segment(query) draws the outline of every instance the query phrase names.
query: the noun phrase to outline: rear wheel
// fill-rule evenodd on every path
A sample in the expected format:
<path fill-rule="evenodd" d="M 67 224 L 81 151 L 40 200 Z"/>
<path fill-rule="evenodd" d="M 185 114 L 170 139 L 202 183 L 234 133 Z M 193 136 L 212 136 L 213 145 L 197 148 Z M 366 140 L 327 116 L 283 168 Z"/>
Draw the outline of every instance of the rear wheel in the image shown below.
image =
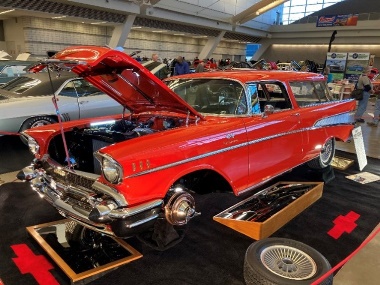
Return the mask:
<path fill-rule="evenodd" d="M 323 169 L 329 166 L 335 154 L 335 140 L 334 138 L 330 138 L 325 144 L 322 148 L 320 153 L 318 157 L 308 162 L 308 166 L 313 169 Z"/>

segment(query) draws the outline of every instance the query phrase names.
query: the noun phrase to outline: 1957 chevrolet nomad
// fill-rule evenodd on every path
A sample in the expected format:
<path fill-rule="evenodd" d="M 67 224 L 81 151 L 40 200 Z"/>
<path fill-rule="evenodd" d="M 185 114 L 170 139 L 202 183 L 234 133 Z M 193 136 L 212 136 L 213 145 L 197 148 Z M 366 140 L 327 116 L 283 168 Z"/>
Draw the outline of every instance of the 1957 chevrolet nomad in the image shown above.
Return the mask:
<path fill-rule="evenodd" d="M 56 54 L 54 58 L 35 66 L 35 72 L 48 64 L 54 64 L 56 69 L 70 69 L 124 106 L 125 110 L 121 115 L 66 122 L 62 123 L 62 131 L 59 123 L 26 130 L 22 134 L 28 142 L 30 150 L 35 156 L 33 163 L 24 169 L 19 178 L 30 181 L 32 188 L 53 205 L 62 215 L 78 222 L 82 227 L 113 236 L 126 237 L 151 231 L 165 231 L 186 225 L 197 213 L 194 194 L 220 190 L 232 191 L 236 196 L 250 191 L 298 165 L 306 163 L 312 168 L 326 168 L 334 155 L 336 140 L 347 141 L 354 126 L 353 112 L 356 106 L 355 100 L 334 101 L 330 95 L 324 77 L 318 74 L 286 71 L 222 71 L 199 73 L 167 78 L 162 82 L 132 58 L 122 52 L 102 47 L 79 46 L 67 48 Z M 205 179 L 215 180 L 215 189 L 200 187 Z"/>

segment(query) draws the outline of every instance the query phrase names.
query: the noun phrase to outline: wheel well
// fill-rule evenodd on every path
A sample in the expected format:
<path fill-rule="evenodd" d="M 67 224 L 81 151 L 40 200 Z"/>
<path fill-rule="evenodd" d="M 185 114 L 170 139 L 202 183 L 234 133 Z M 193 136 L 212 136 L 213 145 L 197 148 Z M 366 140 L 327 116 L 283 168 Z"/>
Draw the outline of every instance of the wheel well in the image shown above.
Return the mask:
<path fill-rule="evenodd" d="M 199 170 L 188 174 L 184 176 L 177 180 L 174 184 L 180 184 L 184 186 L 191 191 L 200 194 L 205 194 L 215 192 L 232 192 L 232 187 L 224 177 L 215 171 L 207 169 L 203 170 Z"/>

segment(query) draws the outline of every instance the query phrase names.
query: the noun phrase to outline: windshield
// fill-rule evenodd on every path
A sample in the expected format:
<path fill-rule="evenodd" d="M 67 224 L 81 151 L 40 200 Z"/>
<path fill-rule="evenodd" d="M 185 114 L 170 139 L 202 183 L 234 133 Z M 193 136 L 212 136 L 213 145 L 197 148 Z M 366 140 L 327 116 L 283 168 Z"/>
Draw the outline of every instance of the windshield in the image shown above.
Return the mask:
<path fill-rule="evenodd" d="M 41 80 L 33 78 L 27 77 L 19 77 L 1 86 L 0 88 L 4 90 L 19 94 L 21 94 L 24 92 L 37 85 L 41 82 Z"/>
<path fill-rule="evenodd" d="M 245 91 L 242 85 L 238 82 L 232 80 L 220 79 L 178 79 L 166 82 L 171 89 L 196 110 L 201 113 L 214 114 L 246 114 L 248 110 Z"/>

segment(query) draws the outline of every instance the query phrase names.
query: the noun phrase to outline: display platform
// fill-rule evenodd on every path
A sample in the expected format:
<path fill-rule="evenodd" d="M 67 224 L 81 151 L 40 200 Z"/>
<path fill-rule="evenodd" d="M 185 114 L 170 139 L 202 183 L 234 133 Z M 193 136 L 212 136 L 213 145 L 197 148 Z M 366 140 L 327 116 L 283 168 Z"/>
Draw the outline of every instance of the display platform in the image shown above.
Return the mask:
<path fill-rule="evenodd" d="M 214 220 L 239 232 L 258 240 L 268 237 L 315 202 L 322 196 L 324 182 L 299 182 L 281 181 L 259 192 L 229 208 L 213 217 Z"/>
<path fill-rule="evenodd" d="M 350 166 L 354 164 L 354 160 L 353 159 L 343 158 L 345 157 L 334 156 L 334 157 L 331 163 L 331 166 L 337 169 L 341 170 L 345 170 L 350 167 Z"/>
<path fill-rule="evenodd" d="M 28 232 L 58 266 L 69 278 L 72 284 L 86 284 L 123 265 L 142 257 L 142 254 L 127 243 L 121 239 L 114 238 L 101 235 L 90 230 L 86 229 L 73 221 L 67 219 L 48 223 L 32 226 L 26 228 Z"/>

